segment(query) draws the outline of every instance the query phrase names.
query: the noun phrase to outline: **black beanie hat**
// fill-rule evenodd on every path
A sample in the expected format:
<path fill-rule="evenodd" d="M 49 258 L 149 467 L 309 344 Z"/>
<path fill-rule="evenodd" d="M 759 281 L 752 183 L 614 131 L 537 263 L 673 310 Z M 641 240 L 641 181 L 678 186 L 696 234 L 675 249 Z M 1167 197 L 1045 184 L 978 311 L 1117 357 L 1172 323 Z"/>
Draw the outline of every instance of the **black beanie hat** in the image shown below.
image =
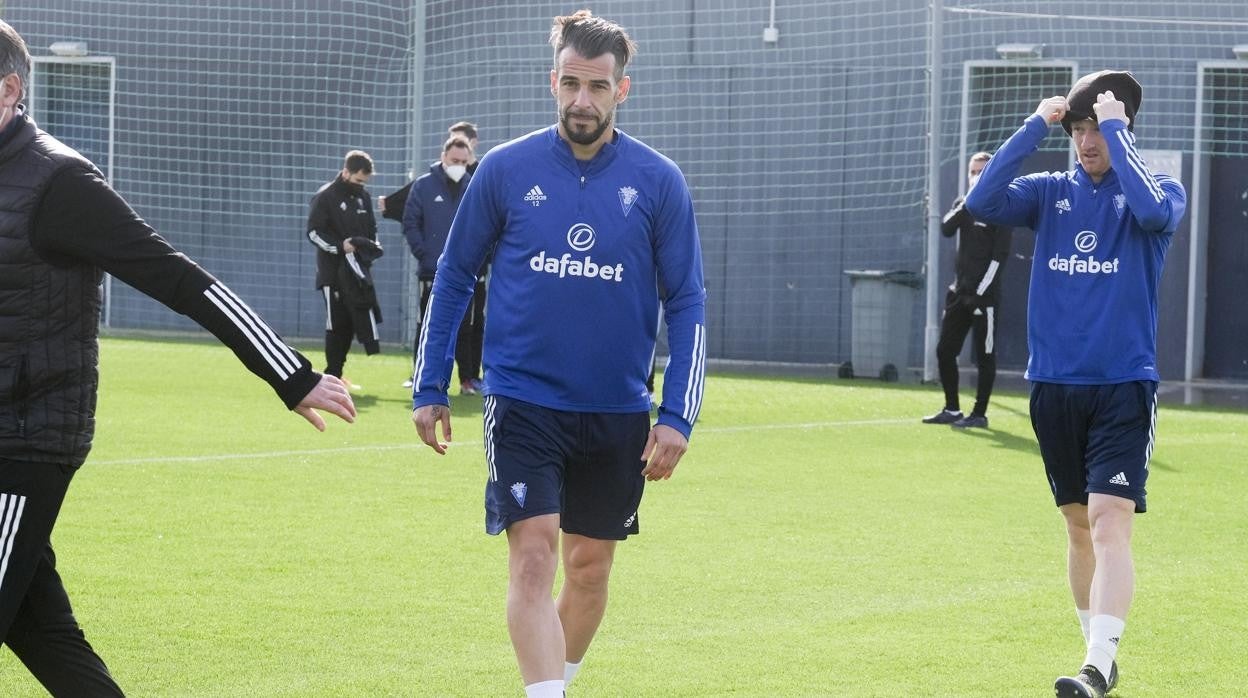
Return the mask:
<path fill-rule="evenodd" d="M 1094 108 L 1098 94 L 1108 91 L 1113 92 L 1115 98 L 1123 103 L 1128 121 L 1128 129 L 1133 131 L 1135 123 L 1135 115 L 1142 101 L 1142 87 L 1130 72 L 1104 70 L 1079 78 L 1066 97 L 1068 110 L 1061 122 L 1065 131 L 1070 135 L 1072 123 L 1086 119 L 1096 120 Z"/>

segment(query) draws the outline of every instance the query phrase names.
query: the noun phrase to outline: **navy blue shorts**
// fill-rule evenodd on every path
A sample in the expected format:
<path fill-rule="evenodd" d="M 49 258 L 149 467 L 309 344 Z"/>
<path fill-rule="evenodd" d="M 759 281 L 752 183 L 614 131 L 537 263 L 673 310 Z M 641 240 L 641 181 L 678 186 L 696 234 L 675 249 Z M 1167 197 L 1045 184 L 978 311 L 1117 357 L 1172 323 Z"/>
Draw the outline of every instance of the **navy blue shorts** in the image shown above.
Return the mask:
<path fill-rule="evenodd" d="M 1146 511 L 1146 484 L 1149 460 L 1153 448 L 1156 422 L 1156 383 L 1150 380 L 1106 385 L 1070 385 L 1033 382 L 1030 401 L 1031 418 L 1052 492 L 1058 506 L 1073 503 L 1087 504 L 1089 493 L 1107 494 L 1133 500 L 1137 514 Z"/>
<path fill-rule="evenodd" d="M 639 531 L 637 514 L 644 488 L 642 453 L 650 430 L 649 412 L 619 414 L 564 412 L 492 394 L 484 399 L 485 451 L 489 474 L 485 492 L 486 531 L 495 536 L 517 521 L 544 514 L 559 513 L 562 531 L 603 540 L 622 540 Z"/>

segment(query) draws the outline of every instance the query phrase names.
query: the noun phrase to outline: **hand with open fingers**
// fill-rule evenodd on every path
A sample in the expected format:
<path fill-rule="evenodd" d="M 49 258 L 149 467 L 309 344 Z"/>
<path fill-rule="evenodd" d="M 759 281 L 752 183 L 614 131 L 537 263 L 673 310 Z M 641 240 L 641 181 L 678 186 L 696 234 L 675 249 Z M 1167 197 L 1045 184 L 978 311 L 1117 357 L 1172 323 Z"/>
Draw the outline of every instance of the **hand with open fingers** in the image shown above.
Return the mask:
<path fill-rule="evenodd" d="M 641 473 L 648 480 L 652 481 L 670 478 L 676 466 L 688 447 L 688 440 L 677 430 L 666 425 L 657 424 L 651 429 L 641 458 L 646 464 Z"/>
<path fill-rule="evenodd" d="M 321 410 L 336 415 L 348 423 L 353 423 L 357 413 L 346 385 L 337 377 L 323 374 L 316 385 L 293 410 L 322 432 L 326 430 L 326 423 L 317 410 Z"/>
<path fill-rule="evenodd" d="M 1116 119 L 1121 121 L 1126 124 L 1130 123 L 1126 113 L 1124 103 L 1117 99 L 1111 90 L 1097 94 L 1097 102 L 1093 108 L 1099 124 L 1107 120 Z"/>
<path fill-rule="evenodd" d="M 436 404 L 421 406 L 413 411 L 412 420 L 421 440 L 439 454 L 445 454 L 449 443 L 452 439 L 450 407 Z M 437 425 L 440 421 L 442 425 L 442 437 L 446 442 L 439 441 Z"/>
<path fill-rule="evenodd" d="M 1050 124 L 1054 124 L 1060 122 L 1065 115 L 1068 109 L 1066 98 L 1063 96 L 1054 96 L 1042 100 L 1038 106 L 1035 113 L 1045 118 L 1046 122 Z"/>

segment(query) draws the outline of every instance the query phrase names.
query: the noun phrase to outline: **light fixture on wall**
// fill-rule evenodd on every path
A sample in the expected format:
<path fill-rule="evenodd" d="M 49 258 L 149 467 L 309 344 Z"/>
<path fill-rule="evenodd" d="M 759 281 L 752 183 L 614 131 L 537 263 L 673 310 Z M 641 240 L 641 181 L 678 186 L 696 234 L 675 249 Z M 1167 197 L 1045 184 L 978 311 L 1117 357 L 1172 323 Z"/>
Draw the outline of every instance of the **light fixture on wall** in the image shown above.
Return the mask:
<path fill-rule="evenodd" d="M 995 48 L 997 53 L 1002 59 L 1009 60 L 1032 60 L 1041 58 L 1045 44 L 1019 43 L 1004 43 L 999 45 Z"/>
<path fill-rule="evenodd" d="M 1248 60 L 1248 44 L 1242 44 L 1231 47 L 1231 50 L 1237 59 Z"/>
<path fill-rule="evenodd" d="M 62 57 L 82 57 L 87 55 L 88 51 L 86 42 L 82 41 L 58 41 L 51 44 L 49 48 L 52 54 Z"/>
<path fill-rule="evenodd" d="M 764 28 L 763 37 L 764 44 L 777 44 L 779 37 L 779 30 L 775 23 L 775 0 L 771 0 L 768 26 Z"/>

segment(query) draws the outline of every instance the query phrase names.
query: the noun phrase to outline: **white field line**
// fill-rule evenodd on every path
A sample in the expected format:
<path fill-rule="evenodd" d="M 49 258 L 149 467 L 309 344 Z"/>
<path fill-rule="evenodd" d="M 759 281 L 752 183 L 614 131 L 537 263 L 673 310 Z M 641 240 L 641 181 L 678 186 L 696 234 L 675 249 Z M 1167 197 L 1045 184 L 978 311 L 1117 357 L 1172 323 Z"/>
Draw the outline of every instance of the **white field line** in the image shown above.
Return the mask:
<path fill-rule="evenodd" d="M 105 460 L 88 460 L 87 465 L 151 464 L 172 463 L 193 463 L 217 461 L 302 457 L 350 453 L 422 450 L 428 447 L 417 441 L 413 433 L 411 443 L 390 445 L 348 446 L 332 448 L 291 450 L 245 453 L 210 454 L 195 456 L 163 456 L 144 458 L 125 458 Z M 786 430 L 806 430 L 869 426 L 911 425 L 915 419 L 901 419 L 852 420 L 782 424 L 750 425 L 699 428 L 694 431 L 697 436 L 746 432 Z M 449 446 L 457 448 L 482 448 L 477 439 L 470 442 L 452 442 Z"/>

